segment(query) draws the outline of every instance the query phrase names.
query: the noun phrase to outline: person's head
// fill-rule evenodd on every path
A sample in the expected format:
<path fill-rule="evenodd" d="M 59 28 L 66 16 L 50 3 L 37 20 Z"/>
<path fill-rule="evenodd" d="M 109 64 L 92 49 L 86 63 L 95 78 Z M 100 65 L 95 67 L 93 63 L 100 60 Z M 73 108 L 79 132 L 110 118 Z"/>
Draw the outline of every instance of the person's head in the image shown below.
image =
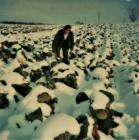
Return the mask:
<path fill-rule="evenodd" d="M 71 32 L 71 25 L 65 25 L 63 29 L 64 31 L 64 33 L 68 33 Z"/>

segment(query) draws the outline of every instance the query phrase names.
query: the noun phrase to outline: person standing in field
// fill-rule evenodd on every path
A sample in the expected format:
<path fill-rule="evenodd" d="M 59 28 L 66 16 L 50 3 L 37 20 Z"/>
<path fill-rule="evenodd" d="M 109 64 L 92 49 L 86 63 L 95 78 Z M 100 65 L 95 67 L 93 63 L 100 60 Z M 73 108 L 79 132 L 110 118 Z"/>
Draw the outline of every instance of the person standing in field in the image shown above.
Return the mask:
<path fill-rule="evenodd" d="M 65 25 L 64 28 L 60 29 L 56 34 L 53 41 L 52 46 L 52 50 L 55 55 L 57 59 L 58 59 L 62 58 L 60 56 L 60 51 L 62 48 L 63 58 L 63 62 L 67 64 L 69 64 L 69 59 L 68 57 L 69 49 L 72 53 L 74 44 L 74 39 L 73 32 L 71 30 L 71 25 Z"/>

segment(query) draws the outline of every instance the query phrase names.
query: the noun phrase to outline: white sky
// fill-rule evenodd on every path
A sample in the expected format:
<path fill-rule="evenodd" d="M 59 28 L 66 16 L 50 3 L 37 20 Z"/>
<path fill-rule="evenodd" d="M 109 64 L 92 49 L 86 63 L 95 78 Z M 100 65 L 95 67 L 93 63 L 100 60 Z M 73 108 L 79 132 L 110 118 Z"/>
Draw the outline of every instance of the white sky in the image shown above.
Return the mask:
<path fill-rule="evenodd" d="M 128 21 L 127 8 L 131 6 L 135 5 L 139 7 L 139 1 L 137 0 L 69 0 L 71 1 L 65 0 L 0 0 L 0 13 L 1 21 L 5 20 L 20 21 L 28 21 L 52 23 L 73 23 L 76 21 L 81 20 L 79 21 L 84 21 L 85 17 L 86 17 L 88 23 L 96 23 L 97 21 L 97 14 L 99 11 L 101 15 L 100 20 L 100 22 L 119 22 Z"/>

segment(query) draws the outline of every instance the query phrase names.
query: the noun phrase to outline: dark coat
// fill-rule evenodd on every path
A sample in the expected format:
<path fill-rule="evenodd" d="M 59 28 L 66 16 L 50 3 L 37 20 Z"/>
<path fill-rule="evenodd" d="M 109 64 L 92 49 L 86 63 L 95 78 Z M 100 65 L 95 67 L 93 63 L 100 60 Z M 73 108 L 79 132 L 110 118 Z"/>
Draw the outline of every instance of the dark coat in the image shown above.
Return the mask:
<path fill-rule="evenodd" d="M 52 44 L 52 51 L 55 52 L 57 46 L 58 47 L 65 47 L 63 48 L 68 50 L 70 48 L 72 50 L 74 45 L 74 41 L 73 32 L 71 31 L 68 36 L 66 40 L 64 40 L 64 29 L 62 29 L 58 31 L 55 36 Z"/>

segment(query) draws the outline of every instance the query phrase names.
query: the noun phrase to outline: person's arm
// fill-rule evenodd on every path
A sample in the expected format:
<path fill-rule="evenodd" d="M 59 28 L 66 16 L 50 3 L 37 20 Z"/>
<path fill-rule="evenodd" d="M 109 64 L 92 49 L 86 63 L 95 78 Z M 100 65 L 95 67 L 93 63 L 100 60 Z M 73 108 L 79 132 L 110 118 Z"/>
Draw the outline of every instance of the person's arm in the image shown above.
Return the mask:
<path fill-rule="evenodd" d="M 58 31 L 56 34 L 52 43 L 52 52 L 54 52 L 55 54 L 56 48 L 56 47 L 59 37 L 60 32 Z"/>

